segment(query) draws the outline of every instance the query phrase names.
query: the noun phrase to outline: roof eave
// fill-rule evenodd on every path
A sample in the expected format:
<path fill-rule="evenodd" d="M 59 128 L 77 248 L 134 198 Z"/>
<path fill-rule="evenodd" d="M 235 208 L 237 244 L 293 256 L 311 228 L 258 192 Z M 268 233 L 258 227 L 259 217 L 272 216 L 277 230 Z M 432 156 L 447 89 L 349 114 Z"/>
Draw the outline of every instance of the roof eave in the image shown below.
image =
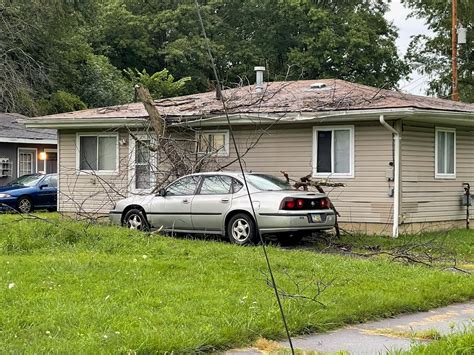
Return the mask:
<path fill-rule="evenodd" d="M 244 113 L 228 114 L 233 125 L 275 124 L 304 123 L 341 123 L 353 121 L 371 121 L 378 120 L 380 115 L 384 115 L 386 120 L 406 119 L 433 122 L 446 120 L 461 125 L 474 125 L 474 112 L 449 111 L 445 110 L 424 109 L 409 107 L 403 108 L 369 109 L 310 112 L 286 112 L 267 114 L 269 113 Z M 52 120 L 38 119 L 31 119 L 24 123 L 26 127 L 35 128 L 70 129 L 80 129 L 89 128 L 93 129 L 102 128 L 141 127 L 147 121 L 147 117 L 125 117 L 117 118 L 57 119 Z M 186 118 L 181 117 L 179 121 L 170 123 L 171 126 L 207 127 L 227 124 L 227 117 L 223 114 L 214 114 L 207 116 L 190 116 Z"/>
<path fill-rule="evenodd" d="M 55 139 L 36 139 L 20 138 L 0 137 L 0 143 L 8 143 L 25 144 L 46 145 L 57 145 L 57 140 Z"/>
<path fill-rule="evenodd" d="M 24 123 L 27 128 L 40 128 L 63 129 L 80 129 L 89 128 L 93 129 L 100 128 L 118 128 L 126 126 L 129 127 L 138 127 L 143 126 L 143 123 L 147 121 L 145 117 L 134 118 L 122 117 L 124 118 L 105 119 L 107 118 L 71 119 L 56 119 L 52 120 L 38 119 L 31 119 Z"/>

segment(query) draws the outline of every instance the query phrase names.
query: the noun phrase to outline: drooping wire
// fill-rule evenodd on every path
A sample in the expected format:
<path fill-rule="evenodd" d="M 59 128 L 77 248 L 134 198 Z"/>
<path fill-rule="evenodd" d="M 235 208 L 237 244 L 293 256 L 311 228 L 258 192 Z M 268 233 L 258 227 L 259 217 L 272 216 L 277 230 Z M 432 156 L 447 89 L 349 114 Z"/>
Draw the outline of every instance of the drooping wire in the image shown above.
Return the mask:
<path fill-rule="evenodd" d="M 248 185 L 240 154 L 238 148 L 230 119 L 224 97 L 221 101 L 229 130 L 230 137 L 231 137 L 238 161 L 251 207 L 252 213 L 254 219 L 256 232 L 265 257 L 267 267 L 278 305 L 285 330 L 292 354 L 295 354 L 292 341 L 283 307 L 278 290 L 265 244 L 259 228 L 258 222 L 253 202 Z M 219 89 L 222 89 L 214 58 L 211 51 L 209 42 L 202 17 L 198 0 L 195 0 L 196 9 L 203 36 L 206 42 L 207 53 L 211 64 L 216 83 Z"/>

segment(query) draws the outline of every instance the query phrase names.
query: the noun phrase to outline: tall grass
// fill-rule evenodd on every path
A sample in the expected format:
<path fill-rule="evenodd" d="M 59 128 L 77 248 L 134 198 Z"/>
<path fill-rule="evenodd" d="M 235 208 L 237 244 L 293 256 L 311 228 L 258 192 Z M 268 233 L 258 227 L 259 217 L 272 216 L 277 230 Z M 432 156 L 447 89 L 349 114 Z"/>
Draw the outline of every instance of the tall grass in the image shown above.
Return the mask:
<path fill-rule="evenodd" d="M 56 218 L 49 221 L 21 220 L 14 216 L 1 216 L 0 222 L 0 348 L 6 352 L 69 352 L 92 353 L 190 351 L 221 349 L 248 344 L 260 337 L 275 339 L 285 336 L 272 290 L 264 283 L 265 264 L 260 247 L 240 247 L 221 242 L 177 239 L 135 232 L 115 227 L 90 225 Z M 439 271 L 417 266 L 405 266 L 383 260 L 365 260 L 269 247 L 269 252 L 279 286 L 289 293 L 297 293 L 297 282 L 303 295 L 312 296 L 316 291 L 315 283 L 319 280 L 334 282 L 318 299 L 326 306 L 296 298 L 284 298 L 284 304 L 292 334 L 331 329 L 349 323 L 355 323 L 405 312 L 424 310 L 458 301 L 470 299 L 474 296 L 474 280 L 468 275 Z"/>

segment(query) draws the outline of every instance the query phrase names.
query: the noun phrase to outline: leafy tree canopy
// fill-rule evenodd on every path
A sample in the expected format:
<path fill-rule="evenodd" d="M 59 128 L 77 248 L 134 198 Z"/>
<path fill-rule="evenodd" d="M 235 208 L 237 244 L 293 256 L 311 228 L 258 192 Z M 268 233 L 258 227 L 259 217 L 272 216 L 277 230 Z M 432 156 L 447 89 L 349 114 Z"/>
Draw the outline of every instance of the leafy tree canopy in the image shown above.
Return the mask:
<path fill-rule="evenodd" d="M 124 103 L 133 99 L 133 87 L 138 81 L 148 87 L 156 98 L 206 91 L 211 87 L 212 74 L 195 7 L 194 0 L 40 0 L 0 0 L 0 26 L 8 25 L 9 31 L 0 28 L 0 47 L 6 55 L 0 54 L 0 110 L 21 112 L 29 114 L 44 114 L 78 107 L 76 99 L 90 107 L 94 107 Z M 396 31 L 383 17 L 388 8 L 385 0 L 200 0 L 203 19 L 209 38 L 209 44 L 217 60 L 218 70 L 226 86 L 253 83 L 255 65 L 265 65 L 267 69 L 267 80 L 289 80 L 333 77 L 385 88 L 394 88 L 401 77 L 407 74 L 408 68 L 398 56 L 395 45 Z M 17 26 L 25 30 L 16 31 Z"/>
<path fill-rule="evenodd" d="M 451 80 L 452 76 L 451 63 L 451 30 L 452 2 L 443 0 L 403 0 L 402 2 L 412 9 L 412 15 L 424 19 L 429 29 L 434 32 L 434 36 L 419 35 L 414 37 L 407 53 L 407 59 L 412 67 L 430 78 L 428 93 L 447 98 L 451 95 L 452 87 Z M 458 84 L 461 100 L 467 102 L 474 102 L 474 2 L 470 0 L 458 0 L 458 21 L 467 31 L 467 43 L 458 45 Z"/>

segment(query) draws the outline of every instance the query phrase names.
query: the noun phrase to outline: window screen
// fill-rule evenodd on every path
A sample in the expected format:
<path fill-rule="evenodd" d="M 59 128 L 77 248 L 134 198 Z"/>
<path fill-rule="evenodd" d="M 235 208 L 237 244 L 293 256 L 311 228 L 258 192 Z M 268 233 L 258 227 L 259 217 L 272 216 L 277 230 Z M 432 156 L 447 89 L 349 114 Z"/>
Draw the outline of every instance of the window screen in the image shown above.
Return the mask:
<path fill-rule="evenodd" d="M 149 139 L 142 142 L 138 141 L 135 142 L 135 189 L 147 189 L 151 188 L 151 179 L 152 181 L 150 161 L 151 157 L 150 151 L 148 147 L 150 143 Z"/>
<path fill-rule="evenodd" d="M 80 170 L 97 170 L 97 137 L 82 136 L 84 137 L 80 137 Z"/>
<path fill-rule="evenodd" d="M 342 173 L 346 174 L 350 173 L 350 130 L 334 130 L 334 173 Z"/>
<path fill-rule="evenodd" d="M 352 172 L 352 133 L 352 128 L 342 128 L 336 128 L 316 130 L 315 132 L 316 146 L 317 154 L 315 158 L 316 164 L 316 174 L 333 174 L 350 175 Z"/>
<path fill-rule="evenodd" d="M 79 170 L 85 170 L 112 171 L 116 170 L 117 156 L 117 137 L 103 136 L 81 136 L 79 146 L 80 155 Z"/>
<path fill-rule="evenodd" d="M 454 175 L 455 171 L 455 132 L 449 131 L 444 131 L 440 130 L 436 132 L 437 136 L 437 174 L 446 175 Z"/>
<path fill-rule="evenodd" d="M 198 143 L 198 152 L 203 153 L 211 153 L 216 152 L 222 154 L 226 154 L 226 133 L 222 132 L 203 132 L 199 134 Z"/>
<path fill-rule="evenodd" d="M 98 170 L 116 170 L 116 137 L 99 137 L 98 154 Z"/>

